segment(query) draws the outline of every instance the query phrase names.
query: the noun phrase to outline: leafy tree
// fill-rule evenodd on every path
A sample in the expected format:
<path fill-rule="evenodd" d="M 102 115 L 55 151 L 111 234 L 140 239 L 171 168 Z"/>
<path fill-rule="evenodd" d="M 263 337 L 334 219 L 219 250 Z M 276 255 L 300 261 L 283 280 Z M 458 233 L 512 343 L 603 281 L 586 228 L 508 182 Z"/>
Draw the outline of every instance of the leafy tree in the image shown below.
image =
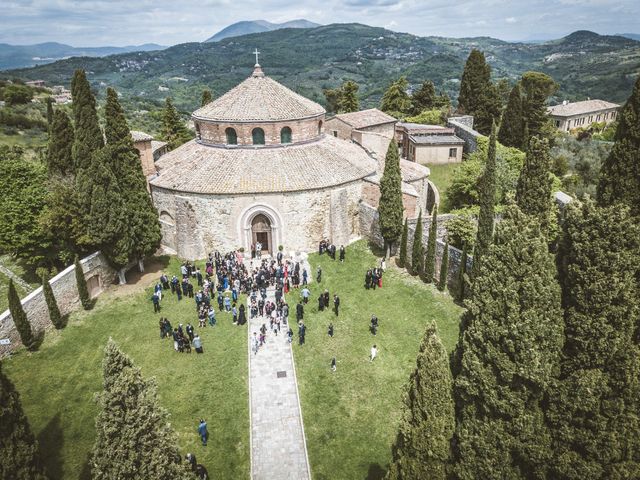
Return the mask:
<path fill-rule="evenodd" d="M 32 330 L 30 322 L 28 320 L 21 303 L 20 297 L 19 297 L 12 279 L 9 280 L 8 297 L 9 309 L 14 323 L 24 346 L 30 350 L 35 347 L 36 343 Z"/>
<path fill-rule="evenodd" d="M 420 210 L 413 239 L 412 252 L 411 270 L 414 275 L 423 275 L 424 271 L 424 254 L 422 241 L 423 237 L 423 231 L 422 212 Z"/>
<path fill-rule="evenodd" d="M 438 287 L 439 291 L 444 291 L 447 286 L 448 275 L 449 259 L 449 242 L 447 241 L 444 248 L 443 256 L 441 262 L 439 278 Z"/>
<path fill-rule="evenodd" d="M 436 94 L 434 85 L 430 80 L 423 82 L 420 88 L 414 92 L 411 98 L 412 108 L 412 115 L 419 115 L 422 111 L 434 109 L 436 101 Z"/>
<path fill-rule="evenodd" d="M 487 158 L 485 165 L 484 171 L 480 180 L 479 197 L 480 208 L 479 212 L 477 233 L 473 257 L 474 259 L 472 270 L 472 276 L 475 276 L 479 270 L 482 258 L 488 250 L 492 240 L 493 235 L 496 197 L 496 126 L 494 122 L 492 127 Z"/>
<path fill-rule="evenodd" d="M 3 93 L 4 100 L 8 106 L 13 106 L 23 104 L 28 104 L 32 100 L 33 96 L 33 89 L 25 85 L 12 84 L 5 87 Z"/>
<path fill-rule="evenodd" d="M 10 480 L 47 480 L 39 455 L 37 442 L 32 432 L 27 418 L 23 410 L 19 394 L 11 381 L 2 370 L 2 363 L 0 363 L 0 459 L 0 478 Z"/>
<path fill-rule="evenodd" d="M 454 292 L 455 299 L 459 302 L 462 302 L 465 298 L 467 294 L 467 283 L 466 276 L 468 255 L 467 250 L 467 244 L 463 245 L 460 263 L 456 276 Z"/>
<path fill-rule="evenodd" d="M 552 181 L 550 173 L 550 164 L 549 149 L 547 140 L 543 140 L 533 137 L 530 141 L 525 160 L 516 188 L 516 202 L 522 211 L 539 219 L 540 223 L 545 230 L 548 226 L 549 218 L 549 211 L 551 207 L 552 185 Z"/>
<path fill-rule="evenodd" d="M 175 107 L 174 106 L 170 97 L 167 97 L 165 101 L 165 107 L 162 114 L 162 121 L 161 136 L 168 144 L 170 150 L 174 149 L 191 139 L 192 135 L 184 123 Z"/>
<path fill-rule="evenodd" d="M 434 106 L 437 108 L 446 110 L 447 112 L 450 110 L 451 106 L 451 100 L 449 96 L 446 91 L 442 90 L 439 95 L 435 98 Z"/>
<path fill-rule="evenodd" d="M 600 205 L 611 205 L 617 203 L 622 203 L 628 205 L 633 215 L 640 216 L 640 159 L 639 155 L 640 149 L 640 77 L 636 82 L 631 95 L 618 115 L 618 125 L 615 135 L 615 143 L 611 152 L 601 168 L 597 192 L 598 201 Z"/>
<path fill-rule="evenodd" d="M 435 321 L 432 321 L 423 338 L 417 360 L 417 365 L 410 377 L 409 384 L 404 396 L 403 416 L 398 434 L 393 447 L 393 460 L 386 478 L 389 480 L 446 479 L 446 469 L 450 456 L 450 442 L 455 426 L 454 405 L 452 395 L 452 378 L 448 363 L 447 352 L 437 333 Z"/>
<path fill-rule="evenodd" d="M 323 93 L 325 97 L 326 109 L 328 113 L 339 113 L 339 105 L 341 97 L 342 92 L 340 87 L 333 89 L 324 89 Z"/>
<path fill-rule="evenodd" d="M 408 84 L 406 77 L 402 76 L 391 84 L 385 92 L 382 98 L 381 105 L 381 110 L 391 115 L 399 118 L 404 116 L 411 111 L 411 100 L 407 92 Z"/>
<path fill-rule="evenodd" d="M 181 463 L 177 463 L 175 459 L 180 457 L 176 446 L 177 440 L 168 422 L 168 412 L 159 405 L 155 379 L 147 380 L 143 378 L 140 369 L 134 365 L 131 359 L 121 351 L 111 338 L 106 347 L 103 362 L 103 392 L 98 396 L 99 412 L 96 418 L 96 439 L 91 454 L 90 462 L 93 480 L 108 480 L 118 478 L 151 478 L 160 480 L 189 479 L 194 478 Z"/>
<path fill-rule="evenodd" d="M 451 246 L 461 250 L 465 244 L 470 249 L 474 248 L 475 241 L 477 234 L 477 226 L 474 218 L 477 218 L 477 214 L 478 207 L 471 209 L 467 209 L 452 211 L 453 217 L 446 224 L 447 238 Z"/>
<path fill-rule="evenodd" d="M 525 121 L 523 113 L 523 103 L 521 90 L 519 82 L 510 91 L 508 102 L 502 117 L 500 128 L 498 135 L 498 139 L 501 144 L 510 147 L 522 149 L 524 145 L 524 127 Z"/>
<path fill-rule="evenodd" d="M 461 329 L 459 344 L 461 355 L 454 388 L 454 397 L 458 408 L 455 441 L 455 475 L 461 479 L 492 478 L 545 478 L 547 467 L 552 456 L 551 435 L 545 423 L 544 406 L 558 369 L 562 344 L 560 289 L 555 279 L 556 269 L 553 257 L 549 254 L 546 238 L 541 233 L 535 220 L 519 211 L 516 206 L 507 209 L 504 220 L 497 225 L 494 241 L 482 262 L 474 283 Z"/>
<path fill-rule="evenodd" d="M 359 85 L 355 82 L 351 80 L 347 80 L 349 81 L 344 82 L 341 88 L 341 93 L 338 105 L 339 111 L 341 113 L 345 113 L 354 112 L 359 110 L 359 103 L 357 93 L 359 89 Z"/>
<path fill-rule="evenodd" d="M 74 263 L 74 267 L 77 287 L 79 298 L 84 310 L 89 310 L 94 306 L 90 298 L 87 284 L 82 266 L 77 256 L 76 257 Z"/>
<path fill-rule="evenodd" d="M 499 95 L 496 88 L 491 82 L 491 67 L 486 63 L 484 53 L 474 48 L 470 53 L 465 65 L 462 76 L 458 101 L 458 109 L 462 112 L 474 116 L 474 128 L 481 133 L 488 134 L 491 129 L 492 122 L 499 120 L 501 105 Z"/>
<path fill-rule="evenodd" d="M 559 385 L 552 398 L 549 417 L 554 437 L 554 459 L 551 477 L 559 479 L 593 479 L 636 478 L 640 471 L 640 350 L 634 339 L 640 307 L 637 279 L 640 271 L 637 260 L 640 249 L 640 230 L 626 208 L 613 207 L 599 208 L 589 198 L 582 203 L 573 202 L 566 209 L 563 225 L 564 234 L 559 248 L 559 270 L 563 294 L 565 342 L 563 352 Z"/>
<path fill-rule="evenodd" d="M 443 107 L 439 109 L 425 110 L 414 116 L 406 118 L 406 122 L 417 123 L 432 125 L 444 125 L 446 124 L 448 109 Z"/>
<path fill-rule="evenodd" d="M 99 126 L 95 97 L 92 92 L 84 70 L 76 70 L 73 77 L 71 87 L 73 104 L 72 105 L 74 117 L 75 139 L 73 147 L 73 154 L 76 173 L 80 170 L 89 168 L 93 153 L 104 146 L 103 136 Z"/>
<path fill-rule="evenodd" d="M 437 230 L 437 224 L 438 206 L 435 205 L 432 212 L 431 222 L 427 247 L 424 263 L 424 278 L 429 283 L 434 281 L 435 273 L 436 248 Z"/>
<path fill-rule="evenodd" d="M 537 72 L 526 72 L 522 75 L 521 84 L 523 95 L 523 102 L 522 106 L 524 121 L 528 129 L 528 135 L 524 137 L 526 143 L 532 137 L 549 138 L 549 132 L 553 132 L 555 129 L 545 128 L 550 124 L 550 120 L 546 110 L 547 98 L 558 90 L 559 86 L 551 77 L 543 73 Z"/>
<path fill-rule="evenodd" d="M 74 173 L 73 149 L 74 139 L 74 131 L 69 118 L 65 112 L 61 110 L 57 110 L 53 115 L 53 119 L 50 125 L 50 134 L 47 155 L 47 166 L 49 175 L 64 176 Z"/>
<path fill-rule="evenodd" d="M 206 89 L 202 91 L 201 102 L 201 107 L 203 107 L 212 102 L 213 98 L 211 90 L 207 89 Z"/>
<path fill-rule="evenodd" d="M 43 291 L 49 314 L 50 319 L 52 323 L 56 329 L 60 329 L 64 328 L 64 324 L 62 316 L 56 299 L 49 281 L 48 275 L 44 274 L 42 280 L 42 285 Z"/>
<path fill-rule="evenodd" d="M 406 267 L 407 263 L 407 253 L 408 231 L 408 220 L 409 219 L 405 218 L 401 240 L 399 255 L 399 263 L 401 267 Z"/>
<path fill-rule="evenodd" d="M 378 208 L 380 229 L 386 245 L 386 256 L 389 258 L 392 246 L 401 235 L 403 226 L 403 207 L 401 185 L 401 178 L 398 148 L 395 139 L 392 139 L 389 145 L 385 160 L 385 164 L 383 173 L 380 183 L 380 196 Z"/>

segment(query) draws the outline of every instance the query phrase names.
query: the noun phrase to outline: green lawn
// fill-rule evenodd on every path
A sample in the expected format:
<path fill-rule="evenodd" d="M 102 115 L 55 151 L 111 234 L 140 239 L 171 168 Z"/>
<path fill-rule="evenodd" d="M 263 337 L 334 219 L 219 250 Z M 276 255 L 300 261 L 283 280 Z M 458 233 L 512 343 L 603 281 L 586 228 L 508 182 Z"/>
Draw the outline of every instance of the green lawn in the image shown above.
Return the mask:
<path fill-rule="evenodd" d="M 443 213 L 447 211 L 446 206 L 446 202 L 444 202 L 446 191 L 452 180 L 454 171 L 460 165 L 456 163 L 451 164 L 433 165 L 427 165 L 431 172 L 429 178 L 436 186 L 439 192 L 441 201 L 440 213 Z"/>
<path fill-rule="evenodd" d="M 92 395 L 102 389 L 101 363 L 105 344 L 110 335 L 131 356 L 147 377 L 156 376 L 159 387 L 160 402 L 171 413 L 171 422 L 178 435 L 179 447 L 183 455 L 190 451 L 196 454 L 198 461 L 207 467 L 212 478 L 247 478 L 249 474 L 249 435 L 246 328 L 232 325 L 230 314 L 218 314 L 218 326 L 200 329 L 205 354 L 180 354 L 173 351 L 172 340 L 159 338 L 158 314 L 154 314 L 150 300 L 151 288 L 124 296 L 117 288 L 100 297 L 94 311 L 74 313 L 64 331 L 48 331 L 41 350 L 33 354 L 22 351 L 4 362 L 4 369 L 15 383 L 34 432 L 38 436 L 51 479 L 67 479 L 88 478 L 87 457 L 94 440 L 94 421 L 97 410 Z M 173 325 L 190 322 L 197 327 L 194 300 L 184 299 L 179 303 L 170 293 L 163 301 L 162 315 L 168 317 Z M 197 433 L 198 420 L 201 416 L 207 419 L 211 440 L 207 447 L 201 447 Z M 165 271 L 179 273 L 179 265 L 175 258 Z"/>
<path fill-rule="evenodd" d="M 377 479 L 382 477 L 391 458 L 391 446 L 398 428 L 403 388 L 413 367 L 424 330 L 432 320 L 436 320 L 441 338 L 448 349 L 452 351 L 458 336 L 458 324 L 461 308 L 455 305 L 449 296 L 394 267 L 388 268 L 383 280 L 383 288 L 368 292 L 363 286 L 366 269 L 375 265 L 378 260 L 368 249 L 364 242 L 358 242 L 347 249 L 347 258 L 344 265 L 325 256 L 312 255 L 310 261 L 314 274 L 319 261 L 324 272 L 321 284 L 311 284 L 312 300 L 304 312 L 307 329 L 306 344 L 302 347 L 295 345 L 294 350 L 304 423 L 313 478 L 317 480 Z M 331 296 L 337 292 L 342 301 L 339 319 L 331 311 L 317 312 L 317 297 L 320 289 L 328 288 Z M 380 326 L 378 335 L 373 338 L 368 329 L 371 313 L 378 315 Z M 370 347 L 375 343 L 379 347 L 379 356 L 373 363 L 369 362 Z M 332 339 L 326 334 L 329 321 L 334 323 L 335 334 Z M 334 355 L 337 360 L 337 372 L 330 372 L 330 362 Z"/>
<path fill-rule="evenodd" d="M 0 265 L 8 269 L 27 283 L 34 289 L 41 285 L 32 275 L 31 276 L 27 275 L 26 270 L 22 264 L 14 259 L 9 255 L 0 255 Z M 10 277 L 2 271 L 0 271 L 0 312 L 2 312 L 8 308 L 8 293 L 7 295 Z M 15 282 L 14 282 L 17 292 L 21 298 L 27 295 L 30 292 L 20 284 Z"/>

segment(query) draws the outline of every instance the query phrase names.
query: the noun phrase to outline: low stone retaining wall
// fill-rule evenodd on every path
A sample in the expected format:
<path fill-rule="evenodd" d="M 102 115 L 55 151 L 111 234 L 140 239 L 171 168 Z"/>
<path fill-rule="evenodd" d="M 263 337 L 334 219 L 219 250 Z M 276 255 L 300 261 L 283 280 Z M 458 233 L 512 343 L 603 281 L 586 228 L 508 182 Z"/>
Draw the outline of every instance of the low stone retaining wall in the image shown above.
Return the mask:
<path fill-rule="evenodd" d="M 88 286 L 91 298 L 97 297 L 106 287 L 114 282 L 117 272 L 110 267 L 106 259 L 101 252 L 96 252 L 80 261 Z M 80 304 L 75 275 L 75 266 L 71 265 L 50 280 L 52 288 L 62 315 L 66 315 L 80 308 Z M 22 305 L 35 335 L 36 334 L 52 326 L 42 288 L 39 287 L 22 299 Z M 15 327 L 10 311 L 6 310 L 0 316 L 0 340 L 9 340 L 9 344 L 0 344 L 0 358 L 8 355 L 22 344 L 18 333 Z"/>

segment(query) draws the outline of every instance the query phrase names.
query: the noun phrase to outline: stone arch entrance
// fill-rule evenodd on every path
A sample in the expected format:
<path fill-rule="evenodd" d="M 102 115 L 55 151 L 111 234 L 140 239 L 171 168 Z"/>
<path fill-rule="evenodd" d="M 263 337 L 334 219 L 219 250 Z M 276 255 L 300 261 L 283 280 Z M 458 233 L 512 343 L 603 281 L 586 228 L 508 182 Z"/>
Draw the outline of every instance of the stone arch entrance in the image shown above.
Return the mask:
<path fill-rule="evenodd" d="M 259 213 L 252 218 L 251 225 L 251 229 L 252 243 L 256 246 L 259 242 L 262 246 L 262 252 L 269 252 L 273 251 L 273 243 L 272 238 L 271 223 L 269 219 L 266 215 Z"/>

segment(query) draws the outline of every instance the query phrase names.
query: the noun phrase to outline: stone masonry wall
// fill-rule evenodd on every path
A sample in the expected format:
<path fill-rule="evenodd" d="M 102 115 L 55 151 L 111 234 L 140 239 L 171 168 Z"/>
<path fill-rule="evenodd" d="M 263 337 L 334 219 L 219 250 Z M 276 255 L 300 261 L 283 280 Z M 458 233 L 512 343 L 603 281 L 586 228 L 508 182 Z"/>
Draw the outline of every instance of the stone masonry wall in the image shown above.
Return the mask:
<path fill-rule="evenodd" d="M 91 297 L 95 298 L 109 285 L 113 283 L 117 273 L 109 265 L 105 257 L 99 251 L 80 261 L 86 279 L 88 284 Z M 75 267 L 72 265 L 49 280 L 62 315 L 66 315 L 80 307 L 75 276 Z M 42 288 L 41 286 L 22 299 L 22 305 L 34 333 L 38 333 L 52 326 Z M 6 310 L 0 316 L 0 339 L 10 339 L 10 345 L 0 345 L 0 358 L 9 354 L 21 345 L 20 337 L 16 329 L 10 311 Z"/>
<path fill-rule="evenodd" d="M 473 129 L 468 123 L 464 116 L 459 118 L 453 117 L 448 120 L 447 126 L 455 129 L 455 135 L 465 141 L 464 150 L 463 148 L 464 153 L 469 154 L 477 150 L 477 138 L 482 135 Z"/>

